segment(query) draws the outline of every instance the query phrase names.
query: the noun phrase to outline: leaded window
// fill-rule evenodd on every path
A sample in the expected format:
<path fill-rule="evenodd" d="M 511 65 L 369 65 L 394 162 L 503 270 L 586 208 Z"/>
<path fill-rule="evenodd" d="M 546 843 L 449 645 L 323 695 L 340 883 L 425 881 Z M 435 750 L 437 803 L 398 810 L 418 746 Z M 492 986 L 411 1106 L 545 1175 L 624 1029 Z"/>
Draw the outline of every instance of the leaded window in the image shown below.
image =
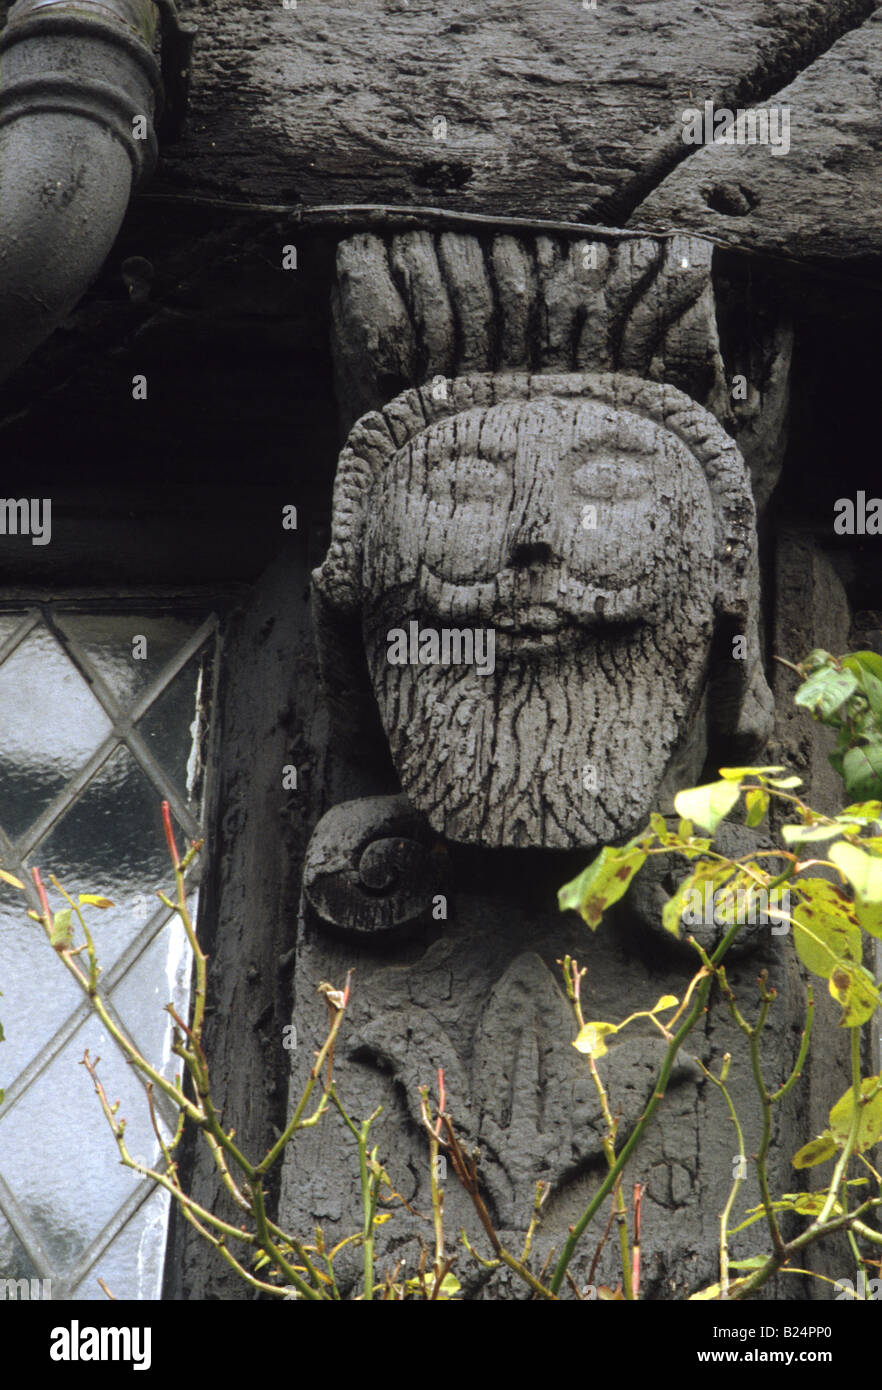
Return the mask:
<path fill-rule="evenodd" d="M 68 891 L 102 893 L 115 905 L 91 916 L 105 996 L 113 1013 L 146 1056 L 174 1074 L 168 1002 L 180 1012 L 187 1007 L 190 959 L 183 928 L 155 896 L 173 882 L 159 813 L 163 798 L 170 802 L 180 843 L 202 836 L 207 806 L 207 754 L 219 652 L 219 617 L 196 598 L 129 600 L 116 598 L 0 603 L 0 864 L 30 886 L 32 865 L 55 875 Z M 123 1166 L 81 1059 L 87 1047 L 111 1100 L 120 1099 L 130 1153 L 156 1161 L 158 1145 L 149 1122 L 143 1087 L 26 910 L 21 892 L 0 881 L 0 1017 L 6 1037 L 0 1048 L 0 1082 L 6 1093 L 0 1112 L 0 1279 L 37 1280 L 53 1298 L 104 1299 L 98 1276 L 118 1298 L 159 1298 L 169 1205 L 162 1188 Z M 198 855 L 191 873 L 194 906 L 202 863 Z"/>

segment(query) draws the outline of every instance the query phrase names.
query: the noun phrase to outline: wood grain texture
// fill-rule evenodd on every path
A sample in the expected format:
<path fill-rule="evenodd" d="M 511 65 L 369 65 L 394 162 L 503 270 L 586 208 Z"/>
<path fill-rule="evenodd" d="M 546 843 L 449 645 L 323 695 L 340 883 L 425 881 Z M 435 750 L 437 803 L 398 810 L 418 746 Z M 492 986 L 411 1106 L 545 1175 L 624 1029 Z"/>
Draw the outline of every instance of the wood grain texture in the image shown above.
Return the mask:
<path fill-rule="evenodd" d="M 482 1193 L 498 1232 L 519 1253 L 539 1179 L 552 1185 L 535 1242 L 533 1268 L 538 1270 L 585 1206 L 604 1171 L 601 1109 L 583 1058 L 570 1046 L 576 1029 L 561 987 L 559 959 L 570 953 L 589 969 L 582 991 L 587 1018 L 617 1021 L 669 991 L 679 996 L 692 972 L 689 953 L 658 928 L 649 930 L 625 902 L 596 934 L 588 934 L 578 917 L 555 910 L 556 891 L 568 871 L 558 855 L 451 848 L 448 917 L 425 924 L 420 935 L 392 947 L 375 935 L 331 933 L 305 913 L 298 935 L 294 1012 L 301 1044 L 293 1058 L 292 1100 L 297 1096 L 321 1036 L 325 1012 L 315 988 L 322 979 L 338 983 L 354 968 L 352 1001 L 336 1047 L 338 1086 L 350 1113 L 362 1117 L 383 1106 L 371 1137 L 396 1189 L 418 1212 L 429 1212 L 429 1146 L 419 1122 L 419 1086 L 435 1090 L 437 1067 L 444 1067 L 449 1112 L 467 1151 L 479 1150 Z M 643 1297 L 679 1298 L 717 1277 L 716 1223 L 730 1183 L 736 1145 L 716 1093 L 702 1083 L 694 1063 L 682 1055 L 656 1119 L 641 1145 L 633 1176 L 647 1185 L 643 1233 Z M 328 1244 L 358 1229 L 360 1200 L 354 1148 L 337 1115 L 301 1135 L 286 1160 L 280 1203 L 281 1220 L 304 1232 L 320 1221 Z M 611 1041 L 610 1052 L 597 1063 L 619 1118 L 618 1144 L 623 1142 L 647 1102 L 660 1065 L 665 1043 L 640 1020 Z M 767 1028 L 767 1077 L 771 1086 L 784 1079 L 799 1042 L 783 953 L 760 931 L 729 971 L 735 989 L 752 999 L 758 969 L 765 965 L 782 998 Z M 377 1272 L 404 1258 L 411 1276 L 431 1228 L 393 1202 L 390 1220 L 377 1231 Z M 490 1278 L 461 1252 L 455 1270 L 469 1298 L 520 1299 L 530 1294 L 503 1270 Z M 464 1226 L 485 1258 L 490 1248 L 448 1162 L 444 1209 L 449 1251 Z M 334 808 L 336 828 L 349 819 L 362 843 L 373 819 L 377 836 L 386 839 L 388 814 L 377 797 Z M 736 1029 L 723 1009 L 705 1024 L 701 1055 L 710 1067 L 738 1048 Z M 760 1131 L 749 1070 L 734 1068 L 729 1084 L 744 1123 L 747 1153 L 755 1151 Z M 808 1124 L 789 1114 L 787 1137 L 770 1156 L 777 1185 L 789 1181 L 790 1138 L 796 1148 Z M 345 1290 L 358 1289 L 361 1254 L 344 1250 L 335 1267 Z M 571 1267 L 583 1282 L 606 1216 L 601 1216 Z M 597 1282 L 616 1282 L 614 1241 L 600 1263 Z M 793 1279 L 772 1296 L 796 1297 L 801 1286 Z M 741 1194 L 754 1205 L 753 1177 Z"/>
<path fill-rule="evenodd" d="M 775 93 L 873 8 L 873 0 L 669 0 L 665 5 L 608 0 L 587 11 L 575 0 L 548 0 L 527 6 L 518 0 L 359 0 L 299 0 L 296 10 L 283 8 L 282 0 L 238 0 L 231 5 L 197 4 L 187 14 L 199 25 L 189 123 L 183 140 L 165 149 L 157 187 L 289 203 L 434 202 L 452 208 L 618 224 L 685 157 L 679 112 L 694 100 L 751 101 Z M 437 117 L 447 121 L 446 140 L 432 138 Z"/>
<path fill-rule="evenodd" d="M 864 25 L 848 34 L 774 97 L 774 105 L 790 109 L 790 152 L 775 156 L 766 145 L 715 145 L 697 149 L 634 210 L 628 226 L 653 229 L 675 225 L 770 254 L 808 257 L 822 262 L 877 261 L 882 253 L 882 199 L 880 195 L 880 159 L 882 155 L 882 12 L 877 11 Z"/>
<path fill-rule="evenodd" d="M 511 369 L 534 372 L 621 371 L 679 387 L 726 420 L 731 418 L 718 339 L 711 276 L 713 248 L 707 241 L 690 237 L 605 239 L 423 231 L 383 237 L 366 232 L 340 242 L 332 300 L 335 372 L 343 426 L 381 406 L 407 386 L 420 385 L 432 378 Z"/>

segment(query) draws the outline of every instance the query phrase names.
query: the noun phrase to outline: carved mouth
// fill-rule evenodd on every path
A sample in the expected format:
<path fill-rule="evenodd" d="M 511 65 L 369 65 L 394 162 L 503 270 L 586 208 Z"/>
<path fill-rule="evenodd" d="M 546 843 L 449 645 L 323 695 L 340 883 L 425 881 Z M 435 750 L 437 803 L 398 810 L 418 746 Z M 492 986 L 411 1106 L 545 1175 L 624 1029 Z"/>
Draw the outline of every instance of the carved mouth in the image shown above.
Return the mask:
<path fill-rule="evenodd" d="M 553 627 L 543 619 L 539 625 L 527 614 L 514 620 L 509 617 L 494 620 L 497 659 L 508 654 L 527 655 L 561 651 L 584 646 L 602 635 L 609 639 L 635 633 L 644 623 L 632 618 L 607 619 L 601 616 L 588 615 L 577 619 L 555 613 Z"/>
<path fill-rule="evenodd" d="M 607 585 L 597 587 L 589 580 L 574 576 L 564 569 L 531 578 L 520 571 L 504 569 L 490 579 L 458 582 L 443 579 L 423 560 L 416 580 L 422 607 L 448 623 L 483 623 L 494 627 L 500 634 L 529 636 L 564 635 L 571 631 L 577 635 L 602 625 L 618 626 L 636 621 L 645 614 L 646 605 L 640 583 L 611 588 Z"/>
<path fill-rule="evenodd" d="M 557 632 L 567 627 L 577 625 L 576 621 L 549 605 L 534 605 L 526 607 L 515 616 L 509 612 L 493 615 L 491 621 L 498 632 L 505 632 L 514 635 L 543 635 Z"/>

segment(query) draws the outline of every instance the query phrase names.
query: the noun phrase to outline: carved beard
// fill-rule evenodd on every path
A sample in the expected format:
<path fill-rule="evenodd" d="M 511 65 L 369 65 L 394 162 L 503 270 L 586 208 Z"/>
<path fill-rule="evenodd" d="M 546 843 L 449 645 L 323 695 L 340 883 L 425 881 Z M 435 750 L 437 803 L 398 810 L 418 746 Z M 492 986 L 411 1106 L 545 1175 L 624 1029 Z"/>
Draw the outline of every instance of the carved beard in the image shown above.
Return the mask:
<path fill-rule="evenodd" d="M 635 833 L 645 823 L 670 762 L 690 730 L 704 691 L 713 623 L 706 573 L 682 578 L 687 592 L 678 594 L 676 612 L 654 622 L 591 625 L 521 641 L 498 634 L 495 673 L 480 675 L 474 666 L 389 665 L 387 632 L 415 618 L 422 628 L 467 627 L 468 620 L 429 616 L 424 605 L 382 602 L 363 620 L 366 652 L 383 723 L 404 792 L 437 832 L 454 841 L 491 847 L 586 848 Z"/>

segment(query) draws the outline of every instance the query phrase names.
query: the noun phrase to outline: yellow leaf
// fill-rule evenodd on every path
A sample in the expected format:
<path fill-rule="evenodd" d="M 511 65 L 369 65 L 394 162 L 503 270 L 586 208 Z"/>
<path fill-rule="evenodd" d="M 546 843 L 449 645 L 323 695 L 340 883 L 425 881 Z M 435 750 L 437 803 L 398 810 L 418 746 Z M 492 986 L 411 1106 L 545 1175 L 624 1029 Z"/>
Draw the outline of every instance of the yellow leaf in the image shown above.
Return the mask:
<path fill-rule="evenodd" d="M 797 1169 L 809 1168 L 826 1161 L 835 1155 L 838 1149 L 837 1143 L 831 1132 L 827 1131 L 809 1142 L 794 1155 L 792 1166 Z"/>
<path fill-rule="evenodd" d="M 771 765 L 773 766 L 754 767 L 720 768 L 719 773 L 722 778 L 729 781 L 739 781 L 746 776 L 760 776 L 772 773 L 778 773 L 787 770 L 783 765 Z"/>
<path fill-rule="evenodd" d="M 726 780 L 680 791 L 674 798 L 675 809 L 682 818 L 687 819 L 713 832 L 721 821 L 726 817 L 740 798 L 741 790 L 739 783 Z"/>
<path fill-rule="evenodd" d="M 678 998 L 672 995 L 663 995 L 650 1012 L 654 1014 L 672 1007 L 678 1006 L 679 1002 Z"/>
<path fill-rule="evenodd" d="M 716 1300 L 721 1297 L 721 1285 L 716 1283 L 703 1290 L 691 1295 L 689 1301 L 707 1301 Z M 748 1281 L 745 1279 L 730 1281 L 729 1290 L 730 1295 L 742 1285 Z"/>
<path fill-rule="evenodd" d="M 866 854 L 856 846 L 841 842 L 831 846 L 829 857 L 844 874 L 854 888 L 856 913 L 860 925 L 873 936 L 882 939 L 882 861 L 877 857 Z"/>
<path fill-rule="evenodd" d="M 0 879 L 14 887 L 23 890 L 25 885 L 16 877 L 4 870 L 0 869 Z"/>
<path fill-rule="evenodd" d="M 852 1027 L 861 1025 L 869 1019 L 878 1007 L 882 1006 L 882 999 L 871 975 L 863 966 L 841 961 L 832 970 L 828 983 L 829 993 L 843 1006 L 843 1014 L 839 1021 L 839 1027 Z"/>
<path fill-rule="evenodd" d="M 608 1051 L 604 1039 L 618 1031 L 617 1026 L 611 1023 L 599 1022 L 589 1022 L 584 1025 L 572 1045 L 582 1053 L 597 1058 L 604 1056 Z"/>
<path fill-rule="evenodd" d="M 855 1146 L 857 1152 L 873 1147 L 882 1136 L 882 1089 L 879 1076 L 870 1076 L 861 1081 L 861 1110 L 858 1123 Z M 849 1134 L 854 1114 L 854 1092 L 850 1088 L 832 1108 L 828 1114 L 833 1137 L 841 1144 L 845 1143 Z"/>
<path fill-rule="evenodd" d="M 113 902 L 107 898 L 100 895 L 88 894 L 80 893 L 78 900 L 80 904 L 86 904 L 103 909 L 109 908 L 114 906 Z"/>

